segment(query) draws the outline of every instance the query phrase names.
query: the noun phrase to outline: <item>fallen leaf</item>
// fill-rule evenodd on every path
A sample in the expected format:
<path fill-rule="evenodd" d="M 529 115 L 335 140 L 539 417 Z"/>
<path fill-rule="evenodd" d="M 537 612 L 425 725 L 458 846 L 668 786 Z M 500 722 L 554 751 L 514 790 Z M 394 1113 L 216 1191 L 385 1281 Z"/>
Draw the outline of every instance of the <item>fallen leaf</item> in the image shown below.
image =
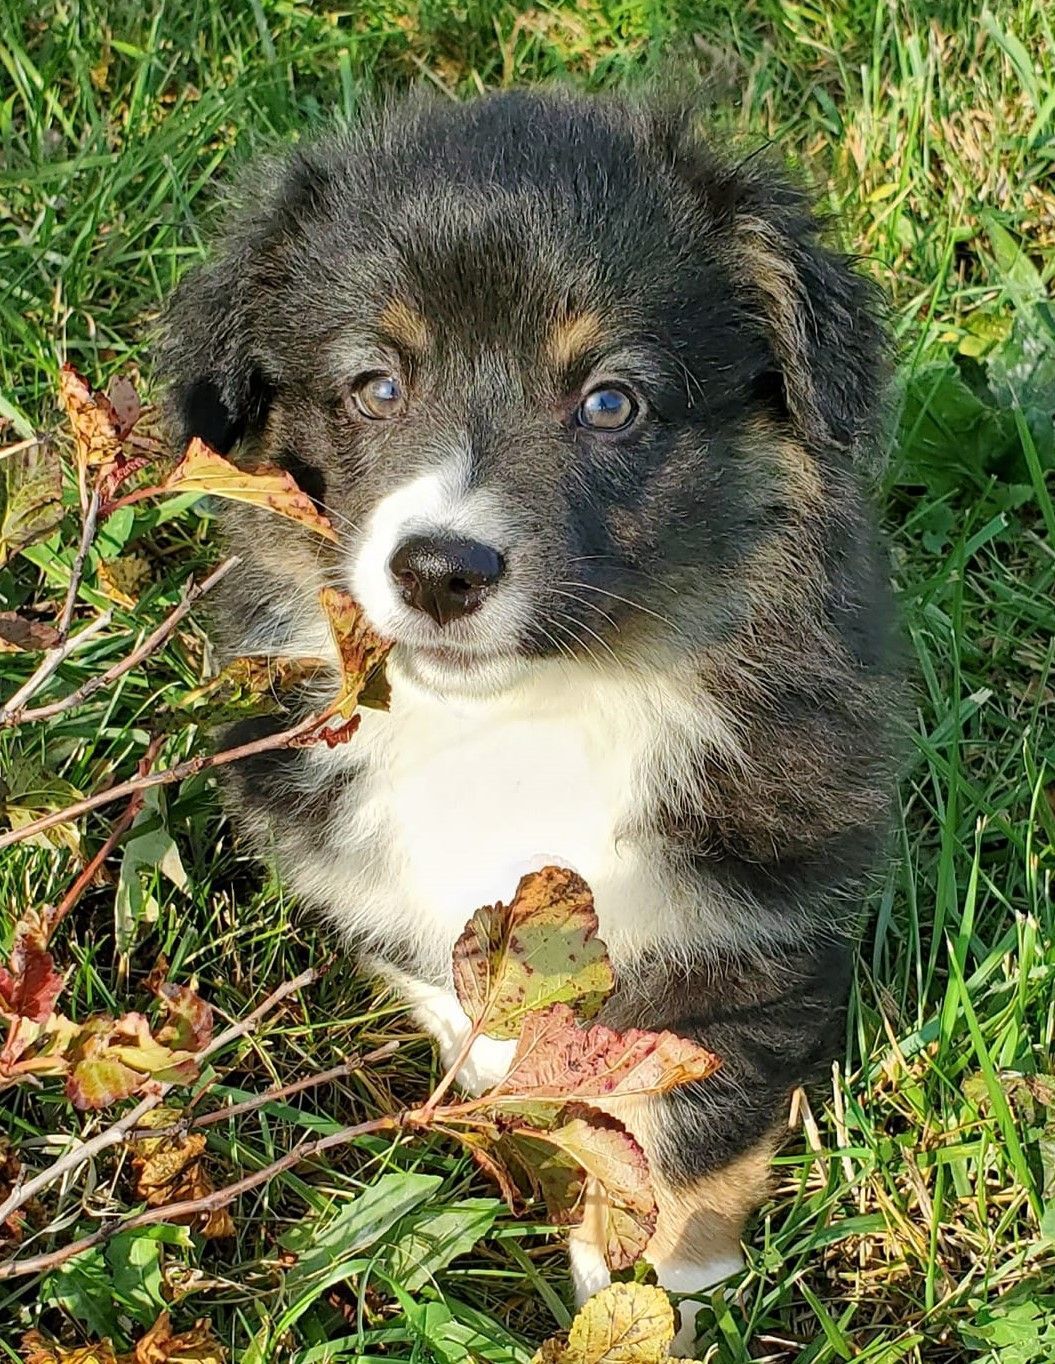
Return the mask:
<path fill-rule="evenodd" d="M 70 1349 L 49 1341 L 36 1330 L 23 1334 L 21 1346 L 27 1364 L 225 1364 L 226 1351 L 216 1338 L 209 1323 L 202 1319 L 189 1331 L 178 1334 L 172 1334 L 169 1314 L 165 1311 L 129 1353 L 115 1354 L 112 1344 L 106 1341 Z"/>
<path fill-rule="evenodd" d="M 109 600 L 130 610 L 135 608 L 145 588 L 151 582 L 152 572 L 149 560 L 143 554 L 129 553 L 108 561 L 100 561 L 96 571 L 98 587 Z"/>
<path fill-rule="evenodd" d="M 360 607 L 348 593 L 329 587 L 320 590 L 319 600 L 326 617 L 338 655 L 341 678 L 340 690 L 334 707 L 337 714 L 348 720 L 360 704 L 387 711 L 390 700 L 390 691 L 384 674 L 383 665 L 391 644 L 377 635 L 369 625 Z"/>
<path fill-rule="evenodd" d="M 180 1201 L 205 1197 L 216 1189 L 205 1167 L 206 1137 L 199 1132 L 180 1132 L 169 1136 L 139 1138 L 131 1143 L 136 1194 L 150 1206 L 159 1206 Z M 176 1216 L 172 1220 L 178 1225 L 189 1225 L 207 1239 L 229 1238 L 235 1234 L 234 1223 L 228 1208 Z M 143 1127 L 174 1127 L 182 1116 L 181 1110 L 169 1106 L 156 1108 L 143 1117 Z"/>
<path fill-rule="evenodd" d="M 23 1335 L 21 1346 L 26 1364 L 123 1364 L 114 1353 L 112 1345 L 109 1341 L 69 1349 L 49 1341 L 39 1332 L 34 1330 Z"/>
<path fill-rule="evenodd" d="M 190 1051 L 170 1049 L 152 1036 L 148 1021 L 142 1014 L 131 1012 L 117 1019 L 102 1017 L 90 1020 L 83 1026 L 71 1049 L 71 1069 L 67 1079 L 67 1095 L 76 1107 L 83 1110 L 106 1107 L 136 1093 L 148 1079 L 174 1083 L 190 1083 L 198 1073 L 197 1063 Z"/>
<path fill-rule="evenodd" d="M 59 632 L 50 624 L 31 620 L 13 611 L 1 611 L 0 616 L 0 652 L 9 649 L 27 651 L 40 651 L 52 648 L 60 642 Z"/>
<path fill-rule="evenodd" d="M 603 1241 L 606 1262 L 611 1270 L 628 1269 L 642 1256 L 655 1229 L 657 1210 L 647 1161 L 639 1144 L 619 1122 L 600 1113 L 574 1117 L 553 1129 L 519 1127 L 503 1135 L 498 1144 L 499 1154 L 517 1163 L 529 1180 L 541 1191 L 554 1224 L 579 1224 L 586 1215 L 597 1219 L 597 1233 Z"/>
<path fill-rule="evenodd" d="M 553 1340 L 547 1341 L 533 1358 L 532 1364 L 676 1364 L 669 1352 L 675 1333 L 674 1313 L 666 1293 L 653 1286 L 632 1282 L 614 1284 L 593 1295 L 578 1312 L 569 1331 L 566 1344 Z"/>
<path fill-rule="evenodd" d="M 47 442 L 40 442 L 27 448 L 6 455 L 0 452 L 0 567 L 7 563 L 13 555 L 50 535 L 63 520 L 61 465 L 56 451 Z"/>
<path fill-rule="evenodd" d="M 0 1015 L 11 1019 L 24 1018 L 36 1023 L 45 1023 L 52 1013 L 64 983 L 62 975 L 55 970 L 54 959 L 47 949 L 47 927 L 45 915 L 30 909 L 16 923 L 8 967 L 0 967 Z"/>
<path fill-rule="evenodd" d="M 157 1041 L 176 1050 L 196 1052 L 208 1045 L 213 1035 L 213 1012 L 210 1006 L 194 991 L 188 987 L 165 981 L 157 985 L 156 994 L 169 1012 L 169 1019 L 157 1033 Z"/>
<path fill-rule="evenodd" d="M 143 410 L 135 385 L 127 376 L 114 375 L 107 386 L 106 396 L 118 437 L 123 440 L 129 436 L 139 420 Z"/>
<path fill-rule="evenodd" d="M 105 470 L 122 462 L 124 458 L 120 428 L 120 418 L 109 398 L 105 394 L 94 392 L 84 378 L 70 365 L 64 364 L 60 372 L 59 401 L 67 417 L 73 434 L 75 457 L 80 470 Z"/>
<path fill-rule="evenodd" d="M 194 492 L 241 502 L 279 514 L 298 523 L 307 529 L 331 541 L 338 539 L 332 526 L 286 471 L 270 468 L 243 470 L 226 460 L 198 438 L 193 438 L 178 465 L 160 486 L 159 492 L 176 493 Z"/>
<path fill-rule="evenodd" d="M 151 1329 L 136 1345 L 130 1355 L 121 1360 L 118 1364 L 222 1364 L 226 1359 L 226 1350 L 215 1337 L 209 1322 L 200 1319 L 190 1331 L 174 1335 L 171 1330 L 169 1314 L 163 1312 Z"/>
<path fill-rule="evenodd" d="M 509 906 L 500 903 L 478 909 L 454 947 L 453 964 L 455 988 L 464 1011 L 485 1036 L 506 1039 L 517 1038 L 526 1015 L 559 1003 L 575 1003 L 581 1017 L 594 1016 L 614 987 L 614 977 L 603 942 L 596 937 L 598 923 L 591 892 L 583 879 L 570 870 L 549 866 L 523 877 Z"/>
<path fill-rule="evenodd" d="M 708 1078 L 720 1065 L 718 1058 L 696 1043 L 667 1031 L 657 1033 L 634 1029 L 621 1033 L 602 1025 L 581 1028 L 572 1009 L 563 1003 L 525 1017 L 515 1054 L 508 1073 L 488 1097 L 498 1099 L 556 1102 L 618 1096 L 663 1094 L 678 1086 Z"/>

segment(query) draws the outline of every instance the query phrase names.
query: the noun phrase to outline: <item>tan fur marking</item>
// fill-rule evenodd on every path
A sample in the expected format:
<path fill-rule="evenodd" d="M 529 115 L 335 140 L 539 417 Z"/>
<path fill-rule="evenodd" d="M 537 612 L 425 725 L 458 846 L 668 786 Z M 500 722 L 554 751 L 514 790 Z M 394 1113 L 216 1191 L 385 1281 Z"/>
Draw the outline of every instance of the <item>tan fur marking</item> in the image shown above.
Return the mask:
<path fill-rule="evenodd" d="M 588 351 L 599 344 L 604 335 L 600 317 L 595 313 L 590 312 L 563 318 L 556 323 L 546 341 L 546 355 L 551 365 L 558 369 L 568 369 Z"/>
<path fill-rule="evenodd" d="M 770 1163 L 776 1147 L 776 1141 L 768 1139 L 721 1169 L 696 1181 L 688 1187 L 673 1188 L 659 1178 L 653 1178 L 659 1212 L 657 1226 L 649 1245 L 647 1257 L 654 1262 L 676 1261 L 704 1263 L 737 1256 L 747 1219 L 767 1198 L 771 1184 Z"/>
<path fill-rule="evenodd" d="M 403 299 L 396 297 L 389 301 L 381 312 L 379 322 L 395 343 L 416 354 L 420 354 L 427 350 L 430 339 L 428 328 L 423 318 L 410 304 Z"/>
<path fill-rule="evenodd" d="M 793 265 L 784 257 L 779 236 L 771 225 L 760 219 L 740 216 L 736 223 L 741 261 L 766 305 L 777 354 L 782 364 L 792 409 L 801 412 L 804 408 L 816 421 L 820 417 L 806 359 L 808 351 L 806 328 L 809 304 L 803 293 L 802 283 Z"/>
<path fill-rule="evenodd" d="M 670 1186 L 659 1173 L 654 1155 L 663 1119 L 661 1109 L 654 1099 L 638 1096 L 621 1096 L 615 1099 L 598 1099 L 590 1102 L 623 1123 L 640 1143 L 650 1161 L 659 1219 L 645 1256 L 652 1262 L 684 1261 L 705 1263 L 738 1255 L 745 1222 L 767 1198 L 771 1182 L 770 1164 L 785 1131 L 774 1131 L 761 1142 L 725 1166 L 687 1186 Z M 582 1231 L 589 1235 L 591 1228 L 584 1222 Z"/>

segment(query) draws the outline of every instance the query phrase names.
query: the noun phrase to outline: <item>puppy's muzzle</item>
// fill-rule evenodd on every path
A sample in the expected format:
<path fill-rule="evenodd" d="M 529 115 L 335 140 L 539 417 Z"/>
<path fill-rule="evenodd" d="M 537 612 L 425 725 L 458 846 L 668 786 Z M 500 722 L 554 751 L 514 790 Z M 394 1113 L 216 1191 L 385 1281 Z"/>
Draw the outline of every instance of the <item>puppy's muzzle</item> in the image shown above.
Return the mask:
<path fill-rule="evenodd" d="M 490 546 L 469 539 L 416 536 L 403 541 L 389 561 L 389 570 L 397 584 L 403 601 L 412 608 L 425 612 L 441 627 L 470 614 L 478 609 L 487 595 L 494 589 L 504 571 L 505 565 L 502 555 Z"/>

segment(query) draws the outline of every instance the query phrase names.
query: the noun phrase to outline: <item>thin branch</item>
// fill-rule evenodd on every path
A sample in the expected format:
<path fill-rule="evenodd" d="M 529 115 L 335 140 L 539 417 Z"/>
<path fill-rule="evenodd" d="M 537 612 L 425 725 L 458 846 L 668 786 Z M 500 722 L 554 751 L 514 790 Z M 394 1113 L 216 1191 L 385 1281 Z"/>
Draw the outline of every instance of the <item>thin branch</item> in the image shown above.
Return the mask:
<path fill-rule="evenodd" d="M 9 726 L 49 719 L 81 704 L 96 692 L 114 682 L 152 654 L 174 630 L 197 601 L 212 589 L 239 561 L 237 556 L 232 556 L 222 563 L 199 584 L 190 586 L 184 593 L 180 602 L 157 628 L 128 655 L 103 673 L 91 678 L 70 694 L 51 703 L 32 709 L 17 710 L 12 702 L 0 714 L 0 723 Z"/>
<path fill-rule="evenodd" d="M 68 633 L 80 586 L 84 567 L 88 552 L 96 532 L 100 503 L 100 495 L 98 487 L 93 489 L 85 512 L 79 546 L 72 566 L 70 580 L 65 601 L 58 625 L 59 634 L 64 640 Z"/>
<path fill-rule="evenodd" d="M 38 1175 L 16 1188 L 0 1206 L 0 1227 L 12 1213 L 67 1174 L 77 1169 L 111 1147 L 125 1141 L 131 1131 L 138 1127 L 145 1115 L 160 1104 L 173 1085 L 166 1082 L 145 1097 L 123 1117 L 86 1142 L 71 1149 Z M 263 1017 L 289 996 L 313 983 L 323 972 L 318 968 L 309 968 L 271 993 L 244 1019 L 230 1026 L 197 1053 L 195 1059 L 200 1063 L 231 1042 L 251 1032 Z M 0 1264 L 0 1277 L 11 1272 L 7 1264 Z"/>
<path fill-rule="evenodd" d="M 47 935 L 49 940 L 59 925 L 77 902 L 120 839 L 133 823 L 143 806 L 144 794 L 138 790 L 130 800 L 126 809 L 116 822 L 109 835 L 96 853 L 87 863 L 54 910 L 47 914 Z M 149 772 L 162 741 L 161 735 L 152 739 L 138 765 L 138 773 L 145 776 Z"/>
<path fill-rule="evenodd" d="M 16 844 L 58 825 L 67 823 L 102 806 L 154 787 L 170 784 L 212 769 L 262 753 L 293 746 L 308 746 L 326 739 L 325 723 L 332 718 L 332 707 L 322 712 L 312 714 L 291 728 L 236 747 L 211 754 L 200 754 L 174 767 L 142 777 L 138 776 L 105 789 L 70 805 L 64 809 L 47 814 L 19 828 L 0 835 L 0 849 Z M 342 729 L 342 737 L 351 737 L 352 729 Z"/>
<path fill-rule="evenodd" d="M 403 1124 L 399 1116 L 387 1115 L 342 1128 L 325 1136 L 302 1141 L 281 1158 L 230 1185 L 202 1196 L 152 1208 L 126 1219 L 116 1219 L 94 1232 L 55 1251 L 21 1259 L 10 1259 L 0 1264 L 0 1279 L 43 1272 L 86 1250 L 104 1243 L 116 1235 L 160 1222 L 188 1218 L 221 1209 L 248 1192 L 314 1155 L 347 1143 L 362 1135 L 389 1130 L 398 1130 Z"/>
<path fill-rule="evenodd" d="M 394 1040 L 361 1057 L 352 1057 L 326 1071 L 280 1086 L 275 1086 L 248 1099 L 164 1128 L 144 1128 L 129 1134 L 130 1139 L 147 1138 L 151 1139 L 176 1137 L 259 1109 L 270 1103 L 281 1102 L 296 1094 L 348 1076 L 393 1054 L 400 1044 Z"/>
<path fill-rule="evenodd" d="M 87 625 L 75 635 L 68 636 L 60 643 L 46 653 L 38 667 L 26 682 L 0 710 L 0 725 L 11 723 L 8 716 L 16 716 L 28 700 L 37 692 L 64 661 L 111 624 L 112 612 L 108 610 Z"/>

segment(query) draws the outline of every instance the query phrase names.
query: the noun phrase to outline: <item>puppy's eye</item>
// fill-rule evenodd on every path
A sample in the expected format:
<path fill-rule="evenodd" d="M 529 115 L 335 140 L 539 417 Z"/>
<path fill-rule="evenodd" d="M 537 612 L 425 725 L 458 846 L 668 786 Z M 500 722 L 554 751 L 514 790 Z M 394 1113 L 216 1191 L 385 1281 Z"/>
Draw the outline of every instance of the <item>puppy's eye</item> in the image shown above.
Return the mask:
<path fill-rule="evenodd" d="M 391 374 L 372 374 L 358 381 L 351 389 L 351 398 L 358 412 L 371 420 L 383 420 L 401 415 L 406 405 L 406 398 L 400 381 Z"/>
<path fill-rule="evenodd" d="M 607 386 L 595 389 L 585 396 L 577 411 L 577 419 L 580 426 L 599 431 L 618 431 L 626 428 L 633 422 L 638 412 L 638 405 L 630 393 L 619 387 Z"/>

